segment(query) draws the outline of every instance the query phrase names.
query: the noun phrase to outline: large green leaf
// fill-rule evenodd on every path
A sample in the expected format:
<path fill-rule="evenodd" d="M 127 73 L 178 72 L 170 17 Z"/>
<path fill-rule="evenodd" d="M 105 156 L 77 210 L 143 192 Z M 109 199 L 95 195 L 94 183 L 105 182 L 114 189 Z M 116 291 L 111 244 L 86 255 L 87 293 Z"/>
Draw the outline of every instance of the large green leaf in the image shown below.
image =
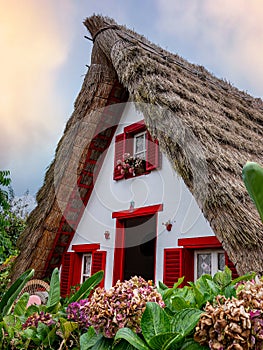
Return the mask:
<path fill-rule="evenodd" d="M 3 297 L 0 303 L 0 317 L 2 318 L 6 315 L 10 313 L 13 304 L 26 283 L 31 279 L 34 274 L 34 271 L 35 270 L 31 269 L 24 272 L 11 286 L 6 292 L 3 296 Z"/>
<path fill-rule="evenodd" d="M 226 266 L 225 265 L 224 271 L 219 271 L 214 275 L 213 280 L 219 287 L 221 289 L 225 288 L 226 287 L 231 283 L 232 277 L 232 273 L 230 269 Z"/>
<path fill-rule="evenodd" d="M 132 345 L 138 350 L 148 350 L 150 349 L 146 343 L 136 334 L 129 328 L 122 328 L 118 330 L 115 336 L 115 340 L 121 339 L 125 339 L 126 341 Z"/>
<path fill-rule="evenodd" d="M 174 332 L 182 334 L 184 336 L 186 336 L 193 331 L 196 325 L 199 320 L 200 316 L 203 312 L 202 310 L 197 309 L 193 308 L 189 308 L 178 312 L 172 319 L 171 322 L 171 331 Z"/>
<path fill-rule="evenodd" d="M 181 292 L 181 291 L 185 289 L 183 288 L 178 289 L 178 286 L 183 282 L 184 278 L 185 277 L 180 277 L 182 278 L 179 278 L 177 282 L 176 282 L 172 288 L 169 288 L 159 282 L 160 287 L 161 286 L 160 290 L 158 290 L 162 295 L 163 298 L 166 299 L 170 297 L 175 293 Z M 167 288 L 164 288 L 165 287 Z"/>
<path fill-rule="evenodd" d="M 215 296 L 219 294 L 220 294 L 220 289 L 215 282 L 211 281 L 212 280 L 207 280 L 207 283 L 211 291 L 211 296 Z"/>
<path fill-rule="evenodd" d="M 90 349 L 99 341 L 103 338 L 103 335 L 101 334 L 96 334 L 96 333 L 93 327 L 89 327 L 86 333 L 82 334 L 80 337 L 80 350 L 86 350 Z"/>
<path fill-rule="evenodd" d="M 123 339 L 121 339 L 121 340 L 117 342 L 117 343 L 113 345 L 113 349 L 116 350 L 136 350 L 136 348 L 125 340 Z"/>
<path fill-rule="evenodd" d="M 207 292 L 202 293 L 196 286 L 193 282 L 193 284 L 192 286 L 194 294 L 196 302 L 196 305 L 192 305 L 195 306 L 197 305 L 199 309 L 200 308 L 210 299 L 210 294 Z"/>
<path fill-rule="evenodd" d="M 210 348 L 207 346 L 202 346 L 198 343 L 193 340 L 194 339 L 188 339 L 190 340 L 186 340 L 181 347 L 180 350 L 207 350 Z"/>
<path fill-rule="evenodd" d="M 175 295 L 171 297 L 171 300 L 170 307 L 173 312 L 176 312 L 184 309 L 189 307 L 189 303 L 184 297 L 177 295 Z M 169 303 L 167 306 L 169 307 Z"/>
<path fill-rule="evenodd" d="M 29 298 L 29 293 L 24 293 L 20 298 L 16 304 L 15 303 L 14 311 L 14 315 L 21 316 L 25 314 L 26 313 L 27 305 Z"/>
<path fill-rule="evenodd" d="M 102 337 L 99 341 L 98 340 L 94 346 L 89 349 L 91 350 L 111 350 L 112 348 L 113 343 L 113 339 L 109 339 L 109 338 Z"/>
<path fill-rule="evenodd" d="M 183 338 L 184 338 L 182 334 L 173 333 L 175 334 L 169 339 L 165 342 L 161 348 L 161 350 L 169 350 L 180 349 L 179 345 L 182 343 Z"/>
<path fill-rule="evenodd" d="M 204 274 L 197 279 L 195 283 L 193 282 L 189 282 L 190 285 L 194 284 L 202 294 L 209 293 L 210 293 L 210 289 L 207 282 L 208 280 L 212 280 L 212 276 L 208 274 Z"/>
<path fill-rule="evenodd" d="M 179 335 L 174 333 L 168 332 L 170 333 L 165 333 L 159 334 L 151 338 L 148 344 L 149 345 L 151 349 L 156 350 L 161 350 L 165 343 L 166 343 L 178 336 Z"/>
<path fill-rule="evenodd" d="M 144 312 L 142 316 L 141 323 L 141 325 L 142 333 L 147 343 L 149 344 L 151 339 L 155 336 L 163 333 L 167 333 L 170 332 L 170 321 L 169 317 L 163 309 L 164 308 L 161 308 L 159 304 L 152 302 L 147 302 L 145 311 Z"/>
<path fill-rule="evenodd" d="M 77 292 L 73 295 L 71 297 L 68 302 L 69 303 L 75 302 L 88 297 L 91 291 L 92 290 L 100 283 L 103 277 L 104 273 L 103 271 L 98 271 L 86 280 L 81 286 Z"/>
<path fill-rule="evenodd" d="M 240 276 L 233 280 L 232 279 L 231 285 L 234 285 L 240 282 L 241 281 L 247 281 L 255 278 L 256 274 L 255 272 L 250 272 L 252 273 L 248 273 L 244 275 Z"/>
<path fill-rule="evenodd" d="M 51 278 L 50 285 L 50 287 L 48 299 L 46 306 L 49 308 L 49 307 L 53 307 L 57 305 L 60 301 L 60 285 L 59 272 L 58 268 L 55 268 L 53 271 Z"/>
<path fill-rule="evenodd" d="M 250 196 L 254 202 L 259 213 L 260 217 L 263 223 L 263 169 L 258 163 L 252 162 L 247 162 L 245 166 L 243 168 L 242 174 L 245 185 Z"/>

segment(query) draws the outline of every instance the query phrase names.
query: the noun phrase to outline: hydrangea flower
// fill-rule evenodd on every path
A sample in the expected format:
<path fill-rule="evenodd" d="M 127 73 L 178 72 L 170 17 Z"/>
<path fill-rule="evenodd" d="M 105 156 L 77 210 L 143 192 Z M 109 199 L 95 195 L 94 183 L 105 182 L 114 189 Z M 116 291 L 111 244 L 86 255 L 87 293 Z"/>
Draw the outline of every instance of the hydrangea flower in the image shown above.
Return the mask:
<path fill-rule="evenodd" d="M 32 326 L 37 327 L 38 327 L 39 322 L 46 324 L 48 326 L 49 326 L 56 323 L 55 322 L 52 318 L 52 316 L 50 313 L 46 313 L 42 311 L 38 313 L 37 312 L 32 314 L 26 321 L 23 325 L 22 323 L 22 328 L 25 329 Z"/>
<path fill-rule="evenodd" d="M 161 296 L 153 286 L 151 282 L 147 282 L 141 277 L 135 276 L 129 280 L 122 282 L 118 281 L 115 286 L 114 286 L 107 291 L 103 288 L 98 287 L 94 292 L 90 299 L 77 303 L 73 303 L 69 305 L 67 310 L 68 318 L 77 322 L 83 327 L 93 326 L 98 333 L 101 332 L 105 337 L 110 338 L 114 337 L 119 328 L 128 327 L 137 333 L 141 333 L 140 323 L 142 315 L 146 307 L 147 302 L 157 302 L 161 307 L 165 306 Z"/>

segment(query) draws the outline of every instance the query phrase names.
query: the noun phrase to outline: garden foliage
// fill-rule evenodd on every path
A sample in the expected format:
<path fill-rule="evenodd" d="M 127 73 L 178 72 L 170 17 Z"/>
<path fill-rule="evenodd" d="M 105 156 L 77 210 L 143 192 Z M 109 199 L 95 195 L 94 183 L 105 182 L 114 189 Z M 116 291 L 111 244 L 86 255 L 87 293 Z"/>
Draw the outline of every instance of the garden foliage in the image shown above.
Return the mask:
<path fill-rule="evenodd" d="M 198 337 L 193 334 L 199 330 L 195 328 L 206 312 L 206 305 L 213 305 L 218 299 L 218 295 L 223 295 L 224 300 L 229 300 L 244 294 L 245 284 L 240 284 L 241 280 L 251 279 L 252 275 L 244 276 L 232 281 L 230 270 L 226 267 L 223 272 L 218 272 L 213 278 L 209 275 L 204 275 L 195 282 L 181 288 L 182 278 L 171 288 L 166 287 L 163 283 L 159 283 L 159 288 L 154 287 L 151 282 L 135 276 L 128 281 L 120 282 L 107 291 L 99 287 L 95 288 L 102 280 L 103 272 L 98 272 L 85 281 L 77 292 L 64 300 L 60 296 L 60 285 L 58 269 L 54 270 L 51 279 L 48 300 L 46 305 L 35 305 L 27 306 L 30 294 L 26 293 L 19 296 L 24 285 L 34 275 L 32 270 L 26 272 L 7 290 L 0 303 L 0 348 L 7 349 L 84 349 L 147 350 L 174 350 L 178 349 L 201 350 L 209 349 L 209 339 L 198 342 Z M 251 313 L 251 318 L 256 317 L 254 324 L 259 327 L 260 315 Z"/>

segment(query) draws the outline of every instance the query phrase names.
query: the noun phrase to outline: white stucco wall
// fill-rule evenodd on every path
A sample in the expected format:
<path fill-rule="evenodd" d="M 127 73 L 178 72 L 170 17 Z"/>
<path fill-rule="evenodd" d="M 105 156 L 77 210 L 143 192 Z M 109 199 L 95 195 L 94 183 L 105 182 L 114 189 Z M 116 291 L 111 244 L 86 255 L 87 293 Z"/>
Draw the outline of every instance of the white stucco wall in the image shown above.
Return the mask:
<path fill-rule="evenodd" d="M 162 155 L 161 169 L 152 171 L 150 174 L 124 180 L 113 181 L 114 152 L 114 138 L 108 151 L 93 191 L 77 229 L 71 245 L 79 244 L 100 243 L 101 249 L 107 251 L 107 258 L 105 276 L 105 287 L 109 288 L 112 283 L 113 266 L 115 235 L 115 219 L 112 219 L 112 212 L 125 210 L 129 209 L 132 199 L 135 203 L 135 208 L 159 204 L 163 204 L 163 211 L 158 212 L 158 216 L 156 266 L 156 281 L 163 279 L 163 248 L 177 247 L 178 238 L 184 238 L 206 236 L 210 236 L 214 234 L 208 223 L 204 218 L 193 197 L 181 179 L 171 167 L 166 157 Z M 116 134 L 122 133 L 125 126 L 129 125 L 143 119 L 143 116 L 138 114 L 133 105 L 128 103 L 124 112 Z M 163 224 L 169 220 L 173 223 L 172 229 L 169 233 Z M 110 239 L 106 240 L 104 236 L 105 229 L 110 231 Z"/>

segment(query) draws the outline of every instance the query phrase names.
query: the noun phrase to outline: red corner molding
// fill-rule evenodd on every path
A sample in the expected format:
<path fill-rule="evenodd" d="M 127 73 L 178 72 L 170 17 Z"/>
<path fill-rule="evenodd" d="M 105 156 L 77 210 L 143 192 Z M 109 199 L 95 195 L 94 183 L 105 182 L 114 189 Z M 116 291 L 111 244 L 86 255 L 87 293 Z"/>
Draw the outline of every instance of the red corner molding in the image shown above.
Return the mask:
<path fill-rule="evenodd" d="M 205 237 L 187 238 L 182 239 L 178 239 L 178 246 L 181 246 L 187 249 L 195 249 L 214 248 L 222 248 L 222 246 L 216 236 L 209 236 Z"/>
<path fill-rule="evenodd" d="M 140 208 L 136 208 L 132 210 L 126 210 L 112 213 L 112 218 L 122 219 L 135 217 L 140 216 L 145 216 L 154 214 L 159 211 L 163 211 L 163 204 L 157 204 L 159 205 L 154 205 Z"/>

